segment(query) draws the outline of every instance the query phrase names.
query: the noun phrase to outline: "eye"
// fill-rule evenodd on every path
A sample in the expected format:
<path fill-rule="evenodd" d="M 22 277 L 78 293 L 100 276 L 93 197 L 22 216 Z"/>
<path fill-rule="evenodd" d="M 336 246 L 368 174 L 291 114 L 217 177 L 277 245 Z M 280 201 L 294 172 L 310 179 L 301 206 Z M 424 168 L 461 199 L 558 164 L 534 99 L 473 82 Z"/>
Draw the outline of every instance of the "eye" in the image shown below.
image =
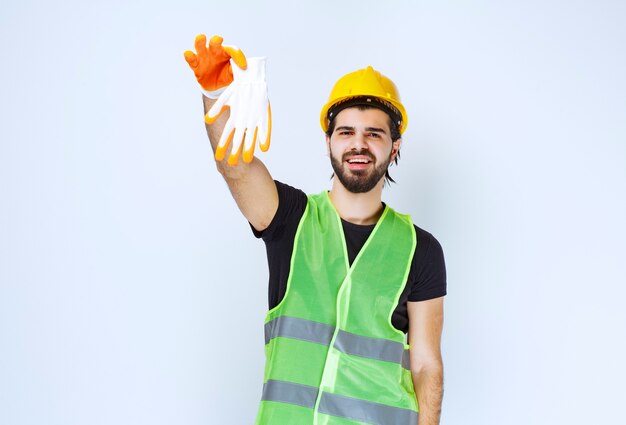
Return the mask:
<path fill-rule="evenodd" d="M 373 133 L 369 133 L 369 137 L 374 138 L 379 138 L 382 136 L 378 133 L 377 133 L 371 132 Z"/>

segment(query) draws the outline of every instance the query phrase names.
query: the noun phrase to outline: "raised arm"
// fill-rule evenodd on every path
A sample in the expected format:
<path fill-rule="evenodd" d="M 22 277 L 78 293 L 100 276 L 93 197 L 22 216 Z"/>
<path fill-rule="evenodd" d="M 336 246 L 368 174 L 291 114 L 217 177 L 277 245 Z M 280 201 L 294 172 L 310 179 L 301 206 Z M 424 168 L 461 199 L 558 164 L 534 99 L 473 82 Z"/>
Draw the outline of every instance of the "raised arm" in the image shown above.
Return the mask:
<path fill-rule="evenodd" d="M 410 359 L 412 378 L 419 406 L 419 425 L 439 425 L 443 392 L 443 365 L 441 356 L 440 345 L 443 323 L 443 296 L 431 300 L 416 302 L 408 302 Z"/>
<path fill-rule="evenodd" d="M 278 208 L 278 195 L 276 186 L 269 172 L 261 160 L 253 156 L 251 163 L 240 162 L 235 166 L 229 165 L 226 159 L 216 160 L 217 168 L 224 178 L 234 199 L 242 213 L 257 231 L 262 231 L 268 227 Z M 229 117 L 229 111 L 225 111 L 211 124 L 206 124 L 207 133 L 212 147 L 215 152 Z M 216 101 L 203 96 L 205 115 Z"/>
<path fill-rule="evenodd" d="M 262 150 L 266 150 L 269 145 L 269 134 L 271 123 L 267 98 L 258 98 L 259 90 L 250 93 L 239 89 L 233 81 L 233 70 L 243 79 L 250 78 L 258 78 L 259 69 L 252 66 L 254 73 L 245 71 L 248 64 L 242 51 L 232 46 L 223 46 L 221 37 L 213 35 L 207 49 L 205 36 L 201 34 L 195 40 L 196 53 L 187 50 L 184 56 L 202 88 L 207 131 L 216 160 L 216 166 L 224 178 L 239 208 L 248 221 L 258 230 L 264 230 L 270 223 L 278 207 L 278 195 L 274 181 L 263 163 L 257 158 L 253 156 L 255 141 L 258 137 Z M 247 91 L 252 85 L 247 81 L 241 86 Z M 229 107 L 233 107 L 233 117 L 231 117 Z M 256 116 L 262 117 L 258 122 L 254 121 Z M 246 100 L 255 104 L 245 105 Z M 241 154 L 244 161 L 237 161 Z M 268 110 L 258 110 L 264 106 Z M 217 102 L 216 108 L 210 109 Z M 251 65 L 259 65 L 256 61 Z"/>

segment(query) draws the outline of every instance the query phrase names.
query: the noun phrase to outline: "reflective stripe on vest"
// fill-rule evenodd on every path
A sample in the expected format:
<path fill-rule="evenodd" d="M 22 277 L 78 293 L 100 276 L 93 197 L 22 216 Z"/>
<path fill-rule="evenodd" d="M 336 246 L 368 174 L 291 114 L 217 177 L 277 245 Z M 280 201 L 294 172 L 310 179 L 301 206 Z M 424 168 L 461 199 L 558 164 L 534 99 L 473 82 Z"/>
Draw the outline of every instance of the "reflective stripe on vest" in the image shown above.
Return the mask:
<path fill-rule="evenodd" d="M 344 353 L 374 359 L 398 363 L 403 367 L 410 370 L 409 350 L 405 349 L 403 344 L 393 341 L 364 337 L 339 330 L 333 347 Z M 267 345 L 272 338 L 281 337 L 297 339 L 325 345 L 329 345 L 335 330 L 334 326 L 289 316 L 281 316 L 265 324 L 265 341 Z"/>
<path fill-rule="evenodd" d="M 412 410 L 392 407 L 376 403 L 328 393 L 322 395 L 319 409 L 321 413 L 374 424 L 417 424 L 418 414 Z M 316 387 L 275 380 L 268 380 L 263 387 L 262 400 L 279 402 L 297 405 L 313 409 L 319 392 Z"/>
<path fill-rule="evenodd" d="M 416 243 L 415 231 L 410 219 L 386 207 L 373 230 L 351 265 L 349 264 L 341 220 L 325 191 L 318 195 L 309 196 L 307 206 L 296 231 L 286 292 L 281 302 L 268 312 L 265 323 L 266 364 L 262 399 L 256 425 L 336 425 L 341 424 L 416 425 L 418 408 L 412 382 L 405 334 L 391 325 L 391 318 L 406 283 Z"/>

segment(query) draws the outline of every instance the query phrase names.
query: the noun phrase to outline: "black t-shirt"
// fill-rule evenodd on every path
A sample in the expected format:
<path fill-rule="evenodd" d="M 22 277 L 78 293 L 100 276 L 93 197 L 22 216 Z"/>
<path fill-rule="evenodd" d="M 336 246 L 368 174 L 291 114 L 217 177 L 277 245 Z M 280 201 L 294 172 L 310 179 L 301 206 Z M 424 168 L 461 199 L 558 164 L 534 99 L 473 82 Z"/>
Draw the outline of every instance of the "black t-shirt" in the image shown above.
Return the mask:
<path fill-rule="evenodd" d="M 259 232 L 252 228 L 256 237 L 265 240 L 269 269 L 269 309 L 275 307 L 283 298 L 286 291 L 295 236 L 298 226 L 307 205 L 307 195 L 300 190 L 276 181 L 279 198 L 279 206 L 271 223 L 264 231 Z M 392 324 L 398 329 L 406 333 L 408 329 L 407 301 L 424 301 L 446 295 L 446 273 L 443 252 L 439 243 L 431 234 L 416 226 L 417 243 L 406 285 L 392 317 Z M 342 220 L 350 265 L 351 264 L 376 225 L 358 225 Z"/>

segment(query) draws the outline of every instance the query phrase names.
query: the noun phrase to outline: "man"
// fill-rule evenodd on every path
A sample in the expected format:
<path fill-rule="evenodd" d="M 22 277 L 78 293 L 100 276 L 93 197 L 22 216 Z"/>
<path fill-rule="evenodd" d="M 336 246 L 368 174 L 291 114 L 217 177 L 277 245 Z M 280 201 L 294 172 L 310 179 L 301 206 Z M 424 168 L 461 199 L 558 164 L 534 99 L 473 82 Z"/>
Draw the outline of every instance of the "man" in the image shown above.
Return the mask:
<path fill-rule="evenodd" d="M 443 386 L 443 369 L 440 351 L 440 343 L 443 321 L 443 297 L 446 293 L 445 268 L 441 247 L 433 236 L 411 223 L 410 217 L 395 212 L 381 201 L 389 165 L 397 160 L 408 118 L 393 82 L 369 67 L 344 76 L 338 81 L 321 113 L 321 125 L 326 134 L 326 145 L 334 173 L 331 190 L 308 196 L 293 187 L 274 181 L 263 163 L 249 152 L 254 143 L 246 140 L 243 163 L 233 167 L 241 151 L 241 140 L 260 130 L 248 127 L 245 135 L 235 129 L 226 113 L 215 118 L 216 109 L 221 110 L 227 100 L 204 97 L 208 136 L 218 159 L 216 163 L 242 213 L 251 224 L 255 236 L 265 241 L 270 272 L 269 308 L 265 324 L 266 364 L 262 400 L 257 419 L 259 425 L 355 424 L 416 425 L 429 425 L 439 423 Z M 238 49 L 221 45 L 221 37 L 213 37 L 207 50 L 205 37 L 196 38 L 197 55 L 189 51 L 184 55 L 208 96 L 225 87 L 232 91 L 231 81 L 249 64 Z M 233 143 L 228 163 L 224 163 L 226 144 Z M 261 144 L 266 147 L 268 143 L 262 135 Z M 208 80 L 219 82 L 215 84 L 202 84 Z M 234 108 L 230 113 L 239 114 L 240 109 Z"/>

